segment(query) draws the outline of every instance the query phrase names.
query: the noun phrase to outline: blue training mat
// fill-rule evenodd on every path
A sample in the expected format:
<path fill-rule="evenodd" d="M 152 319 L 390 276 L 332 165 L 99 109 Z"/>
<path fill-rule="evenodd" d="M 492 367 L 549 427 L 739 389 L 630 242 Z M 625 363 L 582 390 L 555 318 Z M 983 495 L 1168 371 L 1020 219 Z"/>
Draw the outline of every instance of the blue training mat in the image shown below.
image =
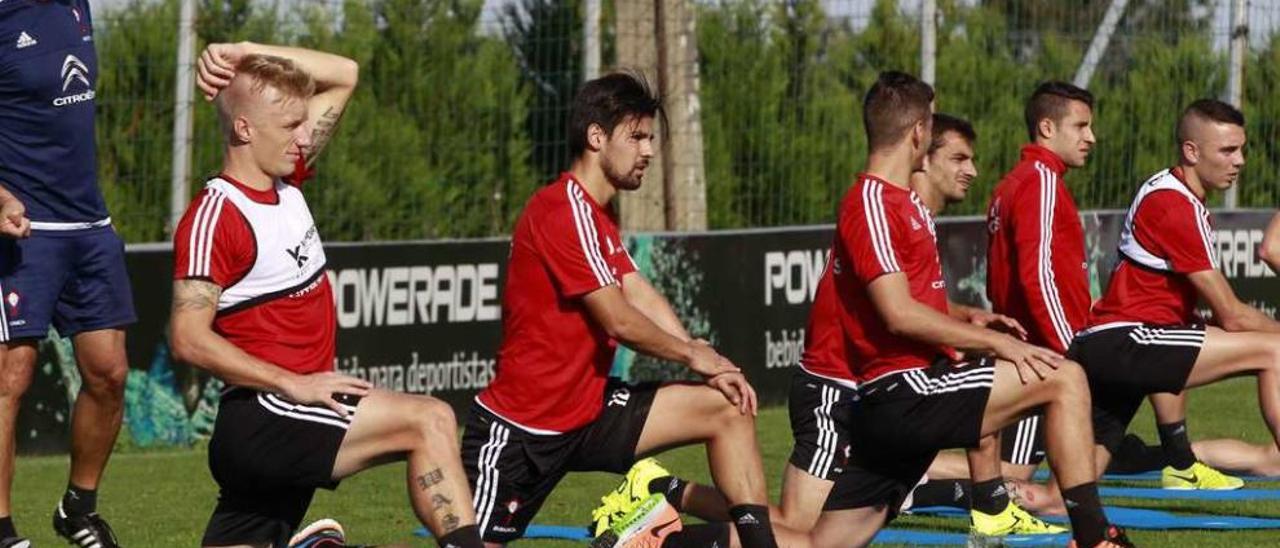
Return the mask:
<path fill-rule="evenodd" d="M 959 533 L 948 533 L 899 529 L 886 529 L 877 534 L 872 543 L 920 545 L 918 546 L 966 545 L 967 535 Z M 590 539 L 585 527 L 560 526 L 532 524 L 528 527 L 524 538 L 558 539 L 576 541 L 585 541 Z M 1062 546 L 1070 539 L 1069 535 L 1027 535 L 1004 537 L 1005 544 L 1015 546 Z M 415 536 L 430 537 L 430 533 L 424 528 L 418 528 L 415 532 Z"/>
<path fill-rule="evenodd" d="M 1141 473 L 1127 474 L 1105 474 L 1102 480 L 1109 481 L 1158 481 L 1162 478 L 1160 471 L 1150 471 Z M 1274 476 L 1235 476 L 1247 482 L 1280 482 L 1280 477 Z M 1050 474 L 1048 470 L 1041 469 L 1036 471 L 1033 478 L 1038 481 L 1042 481 L 1047 480 Z"/>
<path fill-rule="evenodd" d="M 904 544 L 916 546 L 965 545 L 967 541 L 967 535 L 960 533 L 951 533 L 898 529 L 886 529 L 879 532 L 873 539 L 873 544 Z M 1056 535 L 1025 535 L 1007 536 L 1002 539 L 1004 544 L 1010 546 L 1063 546 L 1071 539 L 1067 533 Z"/>
<path fill-rule="evenodd" d="M 1199 529 L 1231 530 L 1244 529 L 1280 529 L 1280 519 L 1243 517 L 1233 516 L 1177 514 L 1163 511 L 1121 507 L 1105 507 L 1106 516 L 1112 524 L 1131 529 L 1156 530 Z M 968 511 L 953 507 L 937 506 L 911 509 L 911 514 L 944 517 L 968 517 Z M 1042 516 L 1045 521 L 1060 523 L 1068 522 L 1067 516 Z"/>
<path fill-rule="evenodd" d="M 585 526 L 566 526 L 531 524 L 526 530 L 524 538 L 529 539 L 557 539 L 581 541 L 586 541 L 591 539 Z M 415 535 L 421 537 L 431 537 L 430 532 L 425 527 L 421 527 L 413 531 Z"/>
<path fill-rule="evenodd" d="M 1280 489 L 1242 489 L 1231 491 L 1192 490 L 1172 490 L 1156 488 L 1116 487 L 1099 487 L 1099 494 L 1103 497 L 1123 497 L 1144 499 L 1177 500 L 1226 501 L 1265 500 L 1280 500 Z"/>

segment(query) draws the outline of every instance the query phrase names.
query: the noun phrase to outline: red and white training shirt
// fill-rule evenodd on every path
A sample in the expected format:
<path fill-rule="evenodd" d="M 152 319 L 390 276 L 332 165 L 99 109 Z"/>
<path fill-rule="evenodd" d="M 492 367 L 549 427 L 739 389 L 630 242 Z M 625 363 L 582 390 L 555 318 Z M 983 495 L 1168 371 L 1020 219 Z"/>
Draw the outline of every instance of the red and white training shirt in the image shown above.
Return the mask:
<path fill-rule="evenodd" d="M 336 324 L 333 294 L 325 272 L 326 257 L 313 218 L 299 188 L 279 181 L 268 191 L 254 190 L 224 175 L 210 180 L 188 207 L 177 228 L 174 240 L 176 280 L 195 279 L 212 282 L 222 288 L 213 325 L 214 331 L 248 354 L 293 372 L 303 374 L 331 371 L 334 362 Z"/>
<path fill-rule="evenodd" d="M 1119 244 L 1120 259 L 1102 299 L 1094 306 L 1089 324 L 1091 329 L 1104 328 L 1109 325 L 1139 323 L 1158 325 L 1185 325 L 1201 321 L 1195 311 L 1198 295 L 1187 274 L 1218 268 L 1217 248 L 1211 216 L 1202 199 L 1196 197 L 1183 181 L 1181 168 L 1158 172 L 1140 187 L 1126 217 Z"/>
<path fill-rule="evenodd" d="M 807 324 L 804 350 L 799 364 L 806 372 L 852 388 L 856 387 L 852 373 L 848 365 L 840 314 L 841 310 L 840 299 L 836 288 L 833 267 L 833 258 L 829 256 L 826 267 L 820 278 Z"/>
<path fill-rule="evenodd" d="M 946 288 L 937 247 L 936 232 L 931 214 L 913 191 L 895 186 L 872 175 L 862 174 L 843 200 L 839 215 L 831 269 L 839 299 L 839 312 L 849 364 L 855 381 L 866 382 L 894 372 L 925 367 L 940 355 L 955 356 L 952 350 L 892 334 L 869 296 L 868 285 L 883 275 L 900 272 L 907 276 L 911 298 L 944 314 L 948 313 Z"/>
<path fill-rule="evenodd" d="M 534 193 L 517 221 L 512 237 L 508 271 L 503 294 L 503 339 L 498 353 L 496 377 L 476 399 L 483 407 L 528 431 L 547 434 L 568 432 L 592 422 L 601 411 L 606 383 L 617 344 L 590 315 L 580 297 L 609 285 L 620 285 L 624 276 L 637 270 L 623 244 L 616 223 L 568 172 L 554 183 Z"/>
<path fill-rule="evenodd" d="M 1029 144 L 1023 147 L 1021 160 L 997 185 L 988 209 L 987 294 L 994 311 L 1014 318 L 1027 329 L 1029 342 L 1065 353 L 1075 334 L 1087 324 L 1091 302 L 1083 230 L 1075 202 L 1062 179 L 1067 166 L 1055 153 L 1039 145 Z"/>

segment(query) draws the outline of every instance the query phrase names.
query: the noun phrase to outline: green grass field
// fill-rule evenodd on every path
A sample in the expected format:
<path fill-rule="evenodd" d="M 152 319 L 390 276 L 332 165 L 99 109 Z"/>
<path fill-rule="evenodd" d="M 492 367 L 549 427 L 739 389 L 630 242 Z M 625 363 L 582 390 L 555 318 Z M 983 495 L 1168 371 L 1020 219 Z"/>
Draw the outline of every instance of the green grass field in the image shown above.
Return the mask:
<path fill-rule="evenodd" d="M 216 489 L 206 467 L 204 450 L 198 449 L 158 452 L 124 452 L 114 457 L 101 490 L 100 511 L 109 519 L 126 547 L 196 546 L 215 499 Z M 418 525 L 410 512 L 403 484 L 403 465 L 390 465 L 347 480 L 337 492 L 319 492 L 309 514 L 309 518 L 334 517 L 343 522 L 353 540 L 366 543 L 405 543 L 416 546 L 434 546 L 411 535 Z M 1190 422 L 1193 439 L 1231 436 L 1257 443 L 1270 441 L 1257 410 L 1253 379 L 1239 379 L 1191 394 Z M 14 497 L 15 519 L 20 531 L 34 540 L 37 546 L 58 546 L 49 524 L 51 512 L 66 480 L 67 457 L 32 457 L 19 460 Z M 615 484 L 616 477 L 606 474 L 579 474 L 565 480 L 543 508 L 536 522 L 561 525 L 584 524 L 598 497 Z M 1138 532 L 1130 532 L 1134 541 L 1143 546 L 1227 547 L 1280 545 L 1280 531 L 1246 532 Z M 778 479 L 791 446 L 785 408 L 770 408 L 761 413 L 759 429 L 773 500 L 777 500 Z M 1118 499 L 1107 503 L 1181 512 L 1280 517 L 1280 502 L 1196 503 L 1143 501 Z M 666 454 L 662 459 L 677 474 L 700 481 L 709 480 L 702 448 L 687 448 Z M 959 520 L 907 518 L 895 522 L 894 526 L 962 532 L 967 524 Z M 1147 440 L 1156 440 L 1150 410 L 1145 408 L 1133 425 Z M 518 546 L 572 546 L 569 542 L 525 541 Z"/>

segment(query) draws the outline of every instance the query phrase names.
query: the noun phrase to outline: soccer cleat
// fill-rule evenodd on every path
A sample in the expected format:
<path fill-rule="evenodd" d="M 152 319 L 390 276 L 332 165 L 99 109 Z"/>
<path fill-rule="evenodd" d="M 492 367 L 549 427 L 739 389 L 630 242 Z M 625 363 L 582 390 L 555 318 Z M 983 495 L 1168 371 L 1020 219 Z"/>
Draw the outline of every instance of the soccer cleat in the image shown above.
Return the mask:
<path fill-rule="evenodd" d="M 110 526 L 95 512 L 82 515 L 73 515 L 67 514 L 59 502 L 53 517 L 53 527 L 57 534 L 72 544 L 84 548 L 120 548 L 118 542 Z"/>
<path fill-rule="evenodd" d="M 299 530 L 290 540 L 288 544 L 289 548 L 341 548 L 346 546 L 344 529 L 336 520 L 325 518 L 311 523 Z"/>
<path fill-rule="evenodd" d="M 601 505 L 592 511 L 593 526 L 592 531 L 593 536 L 598 536 L 634 509 L 651 495 L 649 485 L 652 480 L 671 475 L 656 459 L 646 458 L 635 463 L 627 473 L 618 487 L 601 498 Z"/>
<path fill-rule="evenodd" d="M 681 531 L 683 527 L 679 515 L 662 494 L 652 494 L 600 535 L 595 536 L 589 548 L 660 548 L 667 537 L 675 532 Z"/>
<path fill-rule="evenodd" d="M 1178 490 L 1236 490 L 1244 486 L 1244 480 L 1228 475 L 1198 461 L 1185 470 L 1181 470 L 1168 466 L 1164 467 L 1161 472 L 1161 481 L 1163 489 Z"/>
<path fill-rule="evenodd" d="M 10 538 L 0 539 L 0 548 L 32 548 L 32 543 L 28 539 L 20 537 L 8 537 Z"/>
<path fill-rule="evenodd" d="M 1066 528 L 1051 524 L 1045 522 L 1027 512 L 1016 504 L 1011 501 L 1003 511 L 995 515 L 987 514 L 977 510 L 971 510 L 970 515 L 971 519 L 970 534 L 981 537 L 1001 537 L 1011 535 L 1026 535 L 1057 534 L 1069 532 Z"/>
<path fill-rule="evenodd" d="M 1091 548 L 1137 548 L 1127 537 L 1123 529 L 1113 525 L 1108 527 L 1103 541 Z M 1073 538 L 1067 545 L 1068 548 L 1079 548 L 1077 541 Z"/>

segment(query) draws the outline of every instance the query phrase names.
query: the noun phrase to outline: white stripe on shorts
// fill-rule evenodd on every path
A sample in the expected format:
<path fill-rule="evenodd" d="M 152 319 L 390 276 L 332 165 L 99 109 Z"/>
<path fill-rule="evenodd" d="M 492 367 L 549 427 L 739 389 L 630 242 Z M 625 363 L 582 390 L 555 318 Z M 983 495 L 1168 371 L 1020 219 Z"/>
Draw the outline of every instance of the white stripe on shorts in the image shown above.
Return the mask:
<path fill-rule="evenodd" d="M 479 475 L 476 483 L 473 504 L 477 513 L 480 532 L 482 536 L 487 530 L 498 492 L 499 476 L 498 463 L 503 449 L 508 442 L 510 430 L 495 420 L 490 425 L 489 439 L 480 449 L 477 465 Z"/>

